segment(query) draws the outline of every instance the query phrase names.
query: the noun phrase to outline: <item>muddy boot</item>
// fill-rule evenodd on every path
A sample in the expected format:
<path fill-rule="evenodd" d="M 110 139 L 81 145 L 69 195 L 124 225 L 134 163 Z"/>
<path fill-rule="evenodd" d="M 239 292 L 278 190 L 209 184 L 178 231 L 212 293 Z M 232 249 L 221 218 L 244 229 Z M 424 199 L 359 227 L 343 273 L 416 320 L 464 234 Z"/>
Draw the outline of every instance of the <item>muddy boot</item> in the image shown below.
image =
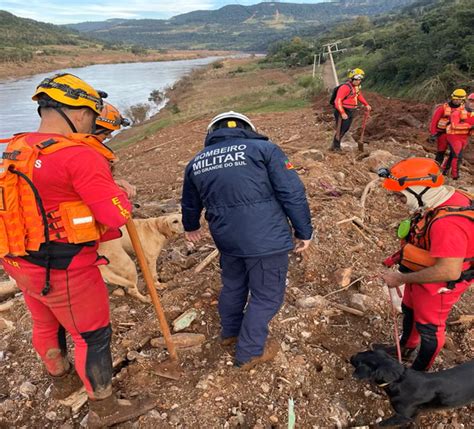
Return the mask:
<path fill-rule="evenodd" d="M 376 350 L 382 350 L 394 358 L 398 359 L 397 347 L 394 345 L 382 343 L 375 343 L 371 345 L 371 349 L 375 351 Z M 416 348 L 408 348 L 401 345 L 401 356 L 403 362 L 412 362 L 415 357 Z"/>
<path fill-rule="evenodd" d="M 237 336 L 233 336 L 231 337 L 221 338 L 220 343 L 223 346 L 231 346 L 236 344 L 238 340 L 238 338 Z"/>
<path fill-rule="evenodd" d="M 267 362 L 275 358 L 280 350 L 280 345 L 275 339 L 271 339 L 267 341 L 265 346 L 264 353 L 260 356 L 252 358 L 251 360 L 245 363 L 241 364 L 236 362 L 235 366 L 236 366 L 245 371 L 247 371 L 251 369 L 257 365 L 261 363 Z"/>
<path fill-rule="evenodd" d="M 117 399 L 115 395 L 113 394 L 104 399 L 98 400 L 89 400 L 89 413 L 87 422 L 88 428 L 94 429 L 107 427 L 136 418 L 156 407 L 156 401 L 149 398 L 140 400 L 125 400 Z"/>
<path fill-rule="evenodd" d="M 59 400 L 64 399 L 79 389 L 83 386 L 83 384 L 76 372 L 74 367 L 71 364 L 67 372 L 60 376 L 55 376 L 49 375 L 52 381 L 51 396 L 54 399 Z"/>

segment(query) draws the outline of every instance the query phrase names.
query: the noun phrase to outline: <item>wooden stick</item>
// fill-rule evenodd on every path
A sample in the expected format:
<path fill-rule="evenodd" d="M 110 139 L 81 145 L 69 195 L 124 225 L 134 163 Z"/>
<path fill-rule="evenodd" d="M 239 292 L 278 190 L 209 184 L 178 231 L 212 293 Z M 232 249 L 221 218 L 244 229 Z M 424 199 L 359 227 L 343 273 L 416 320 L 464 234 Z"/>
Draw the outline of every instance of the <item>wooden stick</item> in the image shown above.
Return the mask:
<path fill-rule="evenodd" d="M 450 322 L 446 323 L 449 325 L 467 324 L 473 322 L 474 322 L 474 315 L 461 315 L 457 320 Z"/>
<path fill-rule="evenodd" d="M 219 251 L 216 249 L 208 255 L 195 269 L 194 271 L 195 273 L 199 273 L 205 269 L 219 254 Z"/>
<path fill-rule="evenodd" d="M 7 299 L 11 297 L 20 291 L 16 285 L 16 282 L 13 280 L 10 280 L 0 283 L 0 301 L 6 300 Z"/>
<path fill-rule="evenodd" d="M 379 182 L 379 178 L 375 178 L 377 179 L 374 179 L 366 185 L 363 192 L 360 200 L 360 204 L 362 208 L 361 219 L 365 219 L 365 206 L 366 200 L 371 189 Z"/>
<path fill-rule="evenodd" d="M 366 236 L 356 224 L 352 223 L 350 224 L 353 225 L 355 229 L 364 239 L 370 243 L 374 244 L 374 245 L 378 246 L 378 244 L 373 240 Z"/>
<path fill-rule="evenodd" d="M 148 290 L 159 322 L 160 328 L 166 343 L 166 346 L 170 355 L 171 360 L 176 362 L 178 359 L 176 348 L 173 341 L 165 314 L 156 290 L 154 281 L 149 267 L 146 261 L 145 255 L 133 219 L 129 219 L 126 224 L 127 230 L 144 278 Z"/>
<path fill-rule="evenodd" d="M 10 310 L 12 308 L 14 304 L 14 300 L 10 300 L 0 304 L 0 312 L 2 312 Z"/>
<path fill-rule="evenodd" d="M 362 317 L 366 314 L 365 313 L 359 310 L 357 310 L 351 307 L 345 306 L 345 305 L 329 301 L 332 306 L 343 311 L 357 316 Z"/>
<path fill-rule="evenodd" d="M 354 224 L 355 224 L 362 229 L 373 236 L 374 237 L 374 241 L 379 248 L 384 249 L 384 245 L 383 244 L 373 232 L 371 229 L 366 226 L 360 218 L 356 217 L 355 216 L 352 220 Z"/>
<path fill-rule="evenodd" d="M 364 278 L 364 276 L 362 276 L 352 282 L 346 286 L 342 288 L 335 291 L 333 291 L 323 296 L 323 298 L 327 298 L 327 297 L 345 290 L 349 289 L 350 287 L 351 286 Z"/>

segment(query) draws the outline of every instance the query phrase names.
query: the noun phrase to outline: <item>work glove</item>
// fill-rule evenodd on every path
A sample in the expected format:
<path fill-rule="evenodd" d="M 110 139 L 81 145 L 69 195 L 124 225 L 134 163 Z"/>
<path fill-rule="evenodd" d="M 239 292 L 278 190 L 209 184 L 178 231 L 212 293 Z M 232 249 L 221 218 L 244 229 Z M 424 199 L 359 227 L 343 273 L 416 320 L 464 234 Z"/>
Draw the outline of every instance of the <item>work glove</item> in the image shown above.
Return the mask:
<path fill-rule="evenodd" d="M 437 135 L 435 133 L 434 135 L 430 135 L 428 139 L 428 142 L 431 143 L 435 143 L 437 139 Z"/>

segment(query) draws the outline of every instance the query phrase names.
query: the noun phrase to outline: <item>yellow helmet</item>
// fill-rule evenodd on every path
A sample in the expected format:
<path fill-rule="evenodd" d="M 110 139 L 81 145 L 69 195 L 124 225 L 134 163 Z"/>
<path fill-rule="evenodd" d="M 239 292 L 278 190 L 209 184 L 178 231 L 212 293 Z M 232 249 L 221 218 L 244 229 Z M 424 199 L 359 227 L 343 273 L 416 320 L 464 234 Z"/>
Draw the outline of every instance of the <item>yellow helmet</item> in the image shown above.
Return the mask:
<path fill-rule="evenodd" d="M 348 73 L 348 78 L 351 79 L 362 79 L 365 77 L 365 73 L 362 69 L 358 68 L 354 68 L 356 69 L 349 70 Z"/>
<path fill-rule="evenodd" d="M 104 102 L 104 107 L 101 112 L 99 116 L 96 120 L 96 127 L 108 130 L 113 131 L 119 130 L 122 126 L 128 126 L 131 124 L 129 119 L 122 117 L 118 109 L 114 106 L 109 103 Z"/>
<path fill-rule="evenodd" d="M 67 73 L 62 74 L 58 74 L 50 78 L 45 78 L 37 87 L 32 99 L 39 102 L 40 107 L 60 107 L 63 105 L 70 107 L 87 107 L 91 109 L 99 115 L 103 107 L 103 103 L 102 98 L 106 98 L 107 94 L 101 91 L 96 90 L 84 81 L 74 75 Z M 41 94 L 45 94 L 53 101 L 41 100 Z M 59 103 L 54 106 L 54 102 Z"/>
<path fill-rule="evenodd" d="M 455 89 L 452 93 L 451 95 L 451 99 L 465 100 L 467 96 L 467 92 L 463 89 Z"/>

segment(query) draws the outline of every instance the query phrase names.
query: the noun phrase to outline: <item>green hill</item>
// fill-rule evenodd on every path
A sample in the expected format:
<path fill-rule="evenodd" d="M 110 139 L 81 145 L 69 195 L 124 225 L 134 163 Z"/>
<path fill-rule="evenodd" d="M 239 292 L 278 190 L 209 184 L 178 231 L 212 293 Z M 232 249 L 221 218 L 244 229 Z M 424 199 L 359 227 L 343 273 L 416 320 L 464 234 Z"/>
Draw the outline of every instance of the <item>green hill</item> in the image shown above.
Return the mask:
<path fill-rule="evenodd" d="M 122 42 L 141 45 L 152 48 L 211 49 L 218 49 L 256 51 L 265 51 L 269 43 L 286 37 L 290 37 L 310 28 L 317 28 L 320 32 L 335 22 L 360 15 L 372 15 L 384 13 L 398 7 L 412 3 L 413 0 L 341 0 L 332 2 L 312 4 L 278 3 L 266 2 L 251 6 L 229 5 L 216 10 L 206 11 L 196 11 L 176 16 L 168 20 L 143 19 L 139 20 L 110 20 L 102 22 L 90 22 L 68 25 L 69 28 L 77 30 L 93 37 L 111 42 Z"/>
<path fill-rule="evenodd" d="M 9 61 L 26 60 L 30 59 L 34 50 L 47 45 L 80 45 L 86 43 L 91 43 L 90 39 L 76 31 L 63 27 L 18 17 L 8 12 L 0 10 L 0 62 Z"/>

